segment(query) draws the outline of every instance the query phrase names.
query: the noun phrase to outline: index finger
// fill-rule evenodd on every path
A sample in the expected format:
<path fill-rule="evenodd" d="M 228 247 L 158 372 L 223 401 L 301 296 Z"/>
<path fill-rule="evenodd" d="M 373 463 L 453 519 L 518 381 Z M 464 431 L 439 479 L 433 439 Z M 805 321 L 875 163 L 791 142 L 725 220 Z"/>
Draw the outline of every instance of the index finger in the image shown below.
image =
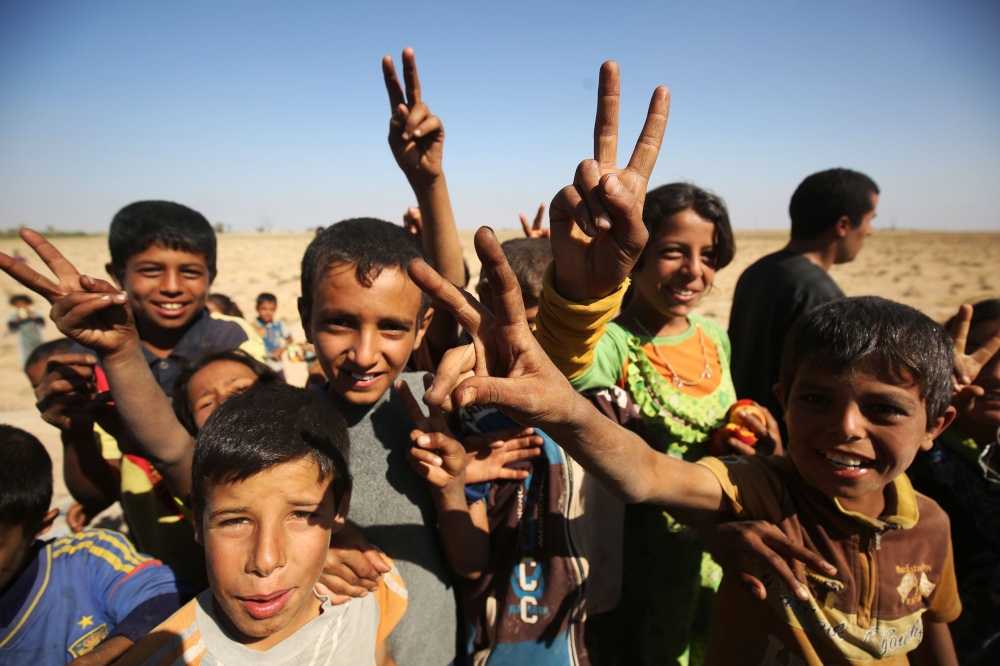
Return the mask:
<path fill-rule="evenodd" d="M 531 237 L 532 228 L 529 224 L 525 215 L 522 212 L 520 215 L 520 220 L 526 237 Z"/>
<path fill-rule="evenodd" d="M 974 362 L 976 362 L 980 367 L 986 364 L 1000 349 L 1000 329 L 998 329 L 994 336 L 977 349 L 971 356 Z"/>
<path fill-rule="evenodd" d="M 474 240 L 475 247 L 482 264 L 481 272 L 489 281 L 493 303 L 493 317 L 497 325 L 503 328 L 520 325 L 527 327 L 527 321 L 520 286 L 503 252 L 501 245 L 491 229 L 484 226 L 477 231 Z"/>
<path fill-rule="evenodd" d="M 412 48 L 408 47 L 403 50 L 403 72 L 406 89 L 408 104 L 411 108 L 421 101 L 421 88 L 418 74 L 415 62 L 415 56 Z"/>
<path fill-rule="evenodd" d="M 654 91 L 649 106 L 646 120 L 630 159 L 627 168 L 636 172 L 647 181 L 650 177 L 660 150 L 668 119 L 670 103 L 670 91 L 665 87 L 661 86 Z"/>
<path fill-rule="evenodd" d="M 457 287 L 442 277 L 429 265 L 421 259 L 415 259 L 407 266 L 407 271 L 410 277 L 419 288 L 437 301 L 455 317 L 460 326 L 472 336 L 477 336 L 482 323 L 492 321 L 489 311 L 467 292 Z"/>
<path fill-rule="evenodd" d="M 533 230 L 540 230 L 542 226 L 546 206 L 544 202 L 540 204 L 540 205 L 532 226 Z"/>
<path fill-rule="evenodd" d="M 405 104 L 405 99 L 402 88 L 395 69 L 391 56 L 385 55 L 382 61 L 382 66 L 385 84 L 389 96 L 390 106 L 393 114 L 395 115 L 400 104 Z"/>
<path fill-rule="evenodd" d="M 957 314 L 949 328 L 949 333 L 954 341 L 956 354 L 964 354 L 973 313 L 973 309 L 971 305 L 962 303 Z"/>
<path fill-rule="evenodd" d="M 616 168 L 618 137 L 618 124 L 620 93 L 620 84 L 619 69 L 616 62 L 610 60 L 603 63 L 600 70 L 597 111 L 594 132 L 594 159 L 598 161 L 602 173 Z"/>
<path fill-rule="evenodd" d="M 47 278 L 25 264 L 15 260 L 4 253 L 0 253 L 0 268 L 14 279 L 27 288 L 53 303 L 62 296 L 57 285 Z"/>
<path fill-rule="evenodd" d="M 428 425 L 427 419 L 416 400 L 405 380 L 399 380 L 396 384 L 396 388 L 407 412 L 413 421 L 417 429 L 427 432 L 430 429 Z"/>
<path fill-rule="evenodd" d="M 797 560 L 817 570 L 821 570 L 834 575 L 837 571 L 834 566 L 827 562 L 819 555 L 809 550 L 802 545 L 795 542 L 785 535 L 766 534 L 765 538 L 771 548 L 786 558 Z"/>
<path fill-rule="evenodd" d="M 29 229 L 23 229 L 20 233 L 23 240 L 29 244 L 46 264 L 61 281 L 79 277 L 79 271 L 49 242 L 41 234 Z"/>

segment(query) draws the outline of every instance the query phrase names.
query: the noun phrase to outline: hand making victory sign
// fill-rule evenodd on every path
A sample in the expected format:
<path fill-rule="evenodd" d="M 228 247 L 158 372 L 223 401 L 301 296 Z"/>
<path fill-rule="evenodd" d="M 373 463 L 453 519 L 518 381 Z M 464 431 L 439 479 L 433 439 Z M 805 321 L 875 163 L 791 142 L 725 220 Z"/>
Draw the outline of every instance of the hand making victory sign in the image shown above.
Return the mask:
<path fill-rule="evenodd" d="M 948 331 L 955 344 L 953 378 L 953 394 L 952 403 L 961 412 L 967 412 L 973 408 L 976 398 L 983 397 L 986 389 L 973 383 L 983 368 L 1000 349 L 1000 330 L 971 353 L 966 353 L 973 314 L 973 307 L 968 304 L 963 304 L 953 319 Z"/>
<path fill-rule="evenodd" d="M 389 143 L 395 159 L 414 188 L 442 176 L 442 161 L 444 137 L 444 131 L 440 118 L 431 114 L 429 108 L 421 99 L 421 88 L 413 50 L 407 47 L 403 52 L 403 77 L 405 84 L 405 91 L 398 78 L 392 58 L 387 55 L 382 60 L 383 73 L 393 116 L 390 121 Z"/>
<path fill-rule="evenodd" d="M 25 264 L 0 252 L 0 268 L 23 285 L 46 299 L 53 305 L 50 317 L 61 332 L 87 348 L 106 353 L 119 350 L 132 338 L 138 339 L 131 311 L 125 294 L 106 281 L 81 275 L 73 265 L 50 243 L 41 234 L 25 228 L 19 234 L 54 273 L 59 282 L 54 282 Z"/>
<path fill-rule="evenodd" d="M 645 123 L 627 166 L 623 169 L 617 168 L 618 122 L 620 87 L 619 71 L 616 62 L 608 61 L 601 66 L 594 136 L 594 159 L 581 162 L 577 168 L 573 183 L 557 193 L 550 207 L 550 222 L 553 254 L 556 267 L 556 290 L 570 301 L 580 301 L 607 296 L 617 290 L 639 258 L 649 235 L 641 219 L 647 185 L 661 146 L 669 112 L 670 97 L 668 88 L 659 87 L 653 92 Z"/>

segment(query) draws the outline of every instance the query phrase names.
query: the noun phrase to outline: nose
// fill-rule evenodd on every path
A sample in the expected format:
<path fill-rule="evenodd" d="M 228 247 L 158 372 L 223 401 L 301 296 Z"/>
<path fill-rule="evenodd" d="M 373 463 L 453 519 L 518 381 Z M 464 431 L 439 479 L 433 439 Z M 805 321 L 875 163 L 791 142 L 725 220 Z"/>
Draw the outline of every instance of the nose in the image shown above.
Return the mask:
<path fill-rule="evenodd" d="M 855 441 L 863 438 L 864 434 L 862 425 L 863 419 L 859 406 L 852 401 L 840 408 L 833 418 L 830 425 L 832 434 L 842 441 Z"/>
<path fill-rule="evenodd" d="M 160 291 L 165 294 L 176 295 L 180 294 L 182 291 L 180 274 L 177 270 L 169 269 L 164 271 L 160 284 Z"/>
<path fill-rule="evenodd" d="M 699 254 L 695 253 L 692 256 L 688 256 L 682 267 L 684 273 L 694 279 L 699 279 L 704 276 L 705 268 L 704 262 Z"/>
<path fill-rule="evenodd" d="M 265 525 L 257 525 L 252 551 L 247 564 L 247 572 L 255 574 L 261 577 L 266 577 L 270 575 L 276 570 L 284 566 L 286 562 L 283 540 L 279 529 Z"/>
<path fill-rule="evenodd" d="M 379 349 L 378 342 L 379 334 L 376 327 L 363 326 L 356 337 L 352 352 L 351 359 L 359 368 L 369 368 L 375 365 L 378 360 Z"/>

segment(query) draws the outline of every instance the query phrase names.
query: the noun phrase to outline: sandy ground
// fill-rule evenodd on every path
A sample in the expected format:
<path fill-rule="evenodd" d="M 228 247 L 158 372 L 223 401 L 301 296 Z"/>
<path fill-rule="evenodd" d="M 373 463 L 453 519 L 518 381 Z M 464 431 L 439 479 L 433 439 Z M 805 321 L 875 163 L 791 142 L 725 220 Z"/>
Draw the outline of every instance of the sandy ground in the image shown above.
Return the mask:
<path fill-rule="evenodd" d="M 1000 296 L 1000 233 L 957 233 L 876 231 L 855 262 L 834 267 L 831 274 L 847 295 L 878 295 L 914 306 L 940 322 L 950 317 L 961 303 Z M 301 257 L 312 236 L 305 234 L 226 234 L 219 237 L 218 276 L 212 291 L 230 295 L 248 317 L 253 315 L 256 295 L 262 291 L 274 292 L 279 302 L 278 317 L 289 326 L 296 340 L 304 340 L 294 301 L 298 295 Z M 19 426 L 37 435 L 52 454 L 56 470 L 61 469 L 62 449 L 57 431 L 40 420 L 34 408 L 33 393 L 19 366 L 15 339 L 6 333 L 0 338 L 0 422 Z M 733 289 L 742 270 L 758 258 L 779 248 L 787 241 L 787 232 L 745 232 L 736 234 L 738 250 L 734 263 L 717 274 L 714 289 L 701 304 L 700 313 L 727 324 Z M 102 236 L 54 239 L 55 244 L 84 274 L 105 277 L 104 265 L 108 261 L 107 240 Z M 16 248 L 38 269 L 41 263 L 21 240 L 0 239 L 0 251 L 11 255 Z M 479 264 L 473 251 L 472 232 L 462 232 L 462 240 L 473 277 L 472 285 L 478 280 Z M 0 292 L 4 306 L 11 295 L 25 290 L 4 274 L 0 274 Z M 65 508 L 71 500 L 57 471 L 54 505 Z M 304 364 L 286 364 L 286 373 L 292 383 L 304 383 Z M 501 239 L 520 237 L 520 230 L 497 232 Z M 47 340 L 58 335 L 51 323 L 47 327 Z M 36 308 L 47 313 L 46 307 L 36 301 Z"/>

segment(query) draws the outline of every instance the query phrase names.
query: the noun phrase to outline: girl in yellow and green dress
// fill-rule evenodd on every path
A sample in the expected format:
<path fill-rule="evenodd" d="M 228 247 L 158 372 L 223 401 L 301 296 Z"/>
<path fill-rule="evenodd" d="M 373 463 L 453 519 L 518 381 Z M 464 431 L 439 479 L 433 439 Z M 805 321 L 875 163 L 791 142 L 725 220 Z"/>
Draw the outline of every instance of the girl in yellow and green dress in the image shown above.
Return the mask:
<path fill-rule="evenodd" d="M 548 268 L 538 314 L 536 335 L 545 350 L 578 391 L 615 386 L 625 391 L 640 411 L 650 443 L 658 449 L 694 462 L 705 455 L 709 435 L 723 424 L 736 396 L 730 373 L 730 343 L 724 327 L 693 312 L 703 296 L 711 289 L 715 272 L 729 264 L 735 255 L 735 245 L 726 206 L 718 196 L 690 184 L 676 182 L 648 192 L 642 216 L 650 238 L 630 278 L 612 296 L 579 304 L 565 300 L 555 290 L 554 265 Z M 626 510 L 623 589 L 618 619 L 619 633 L 617 661 L 624 664 L 699 664 L 711 634 L 714 593 L 722 572 L 705 552 L 702 540 L 657 506 L 633 505 Z M 749 453 L 754 450 L 732 441 L 732 452 Z M 627 290 L 631 299 L 618 313 Z"/>

